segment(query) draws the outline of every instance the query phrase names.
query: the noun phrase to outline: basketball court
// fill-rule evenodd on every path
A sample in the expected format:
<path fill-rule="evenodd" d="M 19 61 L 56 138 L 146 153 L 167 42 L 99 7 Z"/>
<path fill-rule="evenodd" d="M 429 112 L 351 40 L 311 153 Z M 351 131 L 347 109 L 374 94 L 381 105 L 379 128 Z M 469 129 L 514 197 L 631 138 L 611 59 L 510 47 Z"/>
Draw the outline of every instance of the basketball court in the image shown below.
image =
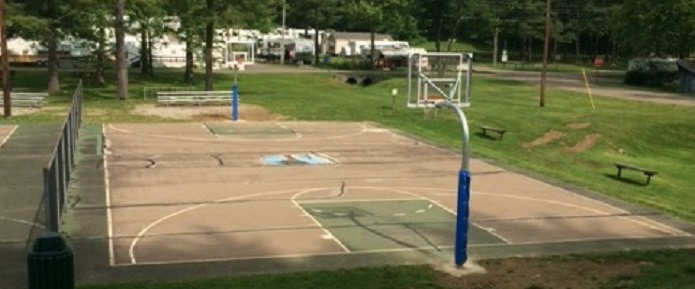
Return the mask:
<path fill-rule="evenodd" d="M 310 257 L 361 254 L 365 257 L 402 252 L 421 252 L 423 262 L 437 256 L 448 259 L 453 245 L 458 172 L 461 161 L 458 153 L 432 146 L 389 129 L 366 123 L 317 123 L 313 122 L 144 124 L 104 124 L 104 166 L 107 177 L 107 204 L 110 264 L 116 266 Z M 617 243 L 624 249 L 694 241 L 688 232 L 641 214 L 477 160 L 472 160 L 471 225 L 469 231 L 469 249 L 473 258 L 540 254 L 549 246 L 558 252 L 601 251 L 606 242 Z"/>

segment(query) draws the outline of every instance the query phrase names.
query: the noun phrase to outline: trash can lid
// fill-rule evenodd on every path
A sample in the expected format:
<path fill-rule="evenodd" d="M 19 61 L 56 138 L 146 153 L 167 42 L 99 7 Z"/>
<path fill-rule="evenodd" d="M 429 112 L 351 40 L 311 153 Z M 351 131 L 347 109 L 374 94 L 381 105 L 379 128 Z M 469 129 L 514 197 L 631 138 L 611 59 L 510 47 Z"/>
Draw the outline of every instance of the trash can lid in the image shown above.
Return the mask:
<path fill-rule="evenodd" d="M 33 252 L 49 252 L 62 251 L 66 249 L 66 245 L 65 241 L 59 233 L 53 232 L 43 232 L 35 241 L 33 247 Z"/>

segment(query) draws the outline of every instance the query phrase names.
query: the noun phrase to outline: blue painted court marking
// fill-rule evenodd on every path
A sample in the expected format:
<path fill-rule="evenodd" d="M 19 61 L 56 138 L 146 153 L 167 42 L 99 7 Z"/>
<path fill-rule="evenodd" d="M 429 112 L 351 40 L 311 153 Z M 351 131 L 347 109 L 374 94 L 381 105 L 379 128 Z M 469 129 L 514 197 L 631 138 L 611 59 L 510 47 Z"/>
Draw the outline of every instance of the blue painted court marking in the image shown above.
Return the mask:
<path fill-rule="evenodd" d="M 295 154 L 273 155 L 264 156 L 261 160 L 263 164 L 273 166 L 300 165 L 331 165 L 337 163 L 337 161 L 327 156 L 319 154 L 313 153 L 305 153 L 301 154 Z"/>

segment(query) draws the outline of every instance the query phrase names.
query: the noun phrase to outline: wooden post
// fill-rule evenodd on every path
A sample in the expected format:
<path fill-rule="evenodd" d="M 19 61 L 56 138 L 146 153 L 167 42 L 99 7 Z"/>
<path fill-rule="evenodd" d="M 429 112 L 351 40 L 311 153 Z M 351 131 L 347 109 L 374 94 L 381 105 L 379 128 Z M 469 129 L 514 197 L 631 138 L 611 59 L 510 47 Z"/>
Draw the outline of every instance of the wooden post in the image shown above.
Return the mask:
<path fill-rule="evenodd" d="M 545 39 L 544 44 L 542 65 L 541 78 L 540 106 L 541 107 L 545 107 L 546 89 L 547 70 L 548 58 L 550 26 L 550 12 L 551 4 L 550 0 L 546 0 L 546 14 L 545 35 Z"/>

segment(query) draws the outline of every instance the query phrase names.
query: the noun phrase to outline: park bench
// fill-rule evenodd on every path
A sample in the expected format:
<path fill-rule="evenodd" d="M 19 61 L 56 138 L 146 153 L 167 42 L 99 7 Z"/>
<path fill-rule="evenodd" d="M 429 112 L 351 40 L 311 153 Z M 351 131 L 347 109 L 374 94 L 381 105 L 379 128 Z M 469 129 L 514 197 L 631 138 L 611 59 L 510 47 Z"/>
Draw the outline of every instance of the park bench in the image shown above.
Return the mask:
<path fill-rule="evenodd" d="M 167 91 L 165 92 L 156 92 L 157 102 L 158 105 L 163 105 L 167 106 L 178 105 L 184 106 L 189 105 L 195 105 L 199 106 L 208 105 L 229 105 L 231 102 L 231 91 Z"/>
<path fill-rule="evenodd" d="M 12 92 L 10 95 L 11 99 L 11 103 L 13 107 L 28 107 L 41 108 L 44 100 L 48 95 L 48 93 L 42 92 L 35 93 L 33 92 Z M 0 96 L 0 106 L 4 105 L 4 100 Z"/>
<path fill-rule="evenodd" d="M 643 174 L 647 176 L 646 184 L 648 185 L 652 176 L 657 174 L 659 173 L 655 171 L 642 168 L 631 165 L 620 163 L 615 163 L 616 168 L 618 169 L 617 176 L 619 178 L 621 178 L 622 170 L 626 169 L 627 170 L 631 170 L 640 172 L 645 173 Z"/>
<path fill-rule="evenodd" d="M 484 136 L 487 136 L 487 132 L 489 131 L 494 132 L 498 134 L 500 139 L 503 139 L 503 137 L 506 132 L 506 130 L 504 129 L 494 127 L 486 126 L 481 126 L 481 129 Z"/>

